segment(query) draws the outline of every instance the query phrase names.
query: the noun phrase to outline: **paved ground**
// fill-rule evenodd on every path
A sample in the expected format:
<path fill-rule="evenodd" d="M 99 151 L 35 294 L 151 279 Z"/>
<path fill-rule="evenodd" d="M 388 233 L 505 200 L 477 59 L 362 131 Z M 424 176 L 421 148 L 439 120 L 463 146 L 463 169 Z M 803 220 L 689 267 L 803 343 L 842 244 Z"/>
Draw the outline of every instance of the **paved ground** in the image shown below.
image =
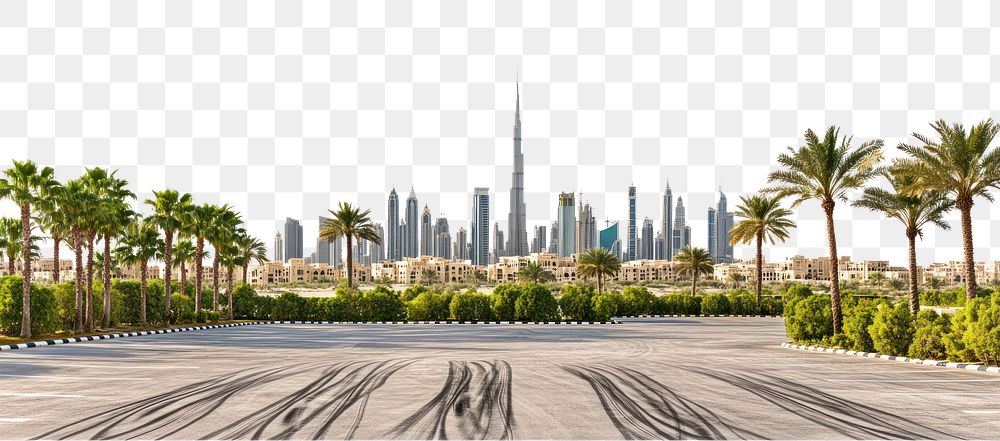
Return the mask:
<path fill-rule="evenodd" d="M 1000 438 L 1000 376 L 779 348 L 785 337 L 780 319 L 732 318 L 630 320 L 627 324 L 606 326 L 263 325 L 74 344 L 0 353 L 0 438 L 333 438 L 523 438 L 797 438 Z"/>

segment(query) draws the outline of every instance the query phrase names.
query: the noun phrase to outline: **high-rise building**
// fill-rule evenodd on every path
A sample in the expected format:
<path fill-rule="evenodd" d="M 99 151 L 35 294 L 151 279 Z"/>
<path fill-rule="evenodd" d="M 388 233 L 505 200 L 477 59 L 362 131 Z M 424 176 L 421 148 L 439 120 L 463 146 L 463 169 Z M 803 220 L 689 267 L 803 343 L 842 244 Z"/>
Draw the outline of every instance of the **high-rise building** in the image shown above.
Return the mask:
<path fill-rule="evenodd" d="M 449 224 L 447 219 L 443 216 L 436 219 L 433 230 L 433 243 L 432 256 L 450 259 L 452 258 L 452 248 Z"/>
<path fill-rule="evenodd" d="M 385 232 L 383 226 L 379 223 L 375 223 L 375 229 L 379 239 L 378 243 L 373 242 L 369 242 L 369 254 L 371 257 L 371 263 L 381 263 L 385 258 L 382 244 L 385 244 Z"/>
<path fill-rule="evenodd" d="M 547 229 L 545 225 L 535 225 L 534 228 L 534 235 L 533 240 L 531 246 L 531 253 L 538 253 L 545 252 L 546 247 L 546 243 L 548 239 Z"/>
<path fill-rule="evenodd" d="M 491 263 L 495 263 L 499 261 L 499 257 L 505 256 L 505 252 L 504 247 L 505 246 L 504 233 L 499 228 L 498 223 L 494 222 L 493 233 L 494 240 L 493 249 L 493 258 L 491 259 Z"/>
<path fill-rule="evenodd" d="M 616 221 L 599 232 L 599 243 L 600 247 L 613 252 L 614 243 L 619 240 L 618 222 Z M 618 255 L 617 250 L 614 254 Z"/>
<path fill-rule="evenodd" d="M 363 265 L 371 265 L 371 260 L 370 256 L 368 253 L 369 248 L 368 244 L 368 240 L 362 238 L 358 238 L 354 244 L 353 242 L 353 257 L 354 261 L 359 263 Z"/>
<path fill-rule="evenodd" d="M 566 257 L 571 255 L 576 252 L 576 238 L 575 199 L 573 193 L 560 193 L 558 202 L 557 215 L 558 229 L 559 227 L 557 253 L 561 256 Z"/>
<path fill-rule="evenodd" d="M 408 240 L 407 229 L 405 220 L 403 220 L 399 223 L 397 235 L 399 241 L 400 257 L 400 261 L 404 257 L 405 251 L 408 246 Z"/>
<path fill-rule="evenodd" d="M 730 233 L 733 226 L 733 214 L 728 212 L 727 202 L 725 194 L 720 191 L 720 197 L 716 208 L 708 208 L 708 228 L 709 232 L 708 237 L 708 249 L 715 263 L 729 263 L 733 262 L 733 246 L 729 243 Z"/>
<path fill-rule="evenodd" d="M 559 225 L 557 221 L 553 221 L 550 227 L 550 237 L 548 249 L 548 252 L 553 253 L 558 253 L 558 244 L 559 236 L 558 225 Z"/>
<path fill-rule="evenodd" d="M 514 139 L 514 170 L 512 174 L 512 183 L 510 195 L 510 208 L 508 224 L 508 234 L 511 245 L 505 254 L 512 256 L 523 256 L 529 253 L 526 226 L 526 210 L 524 198 L 524 159 L 521 146 L 521 125 L 519 95 L 519 86 L 518 86 L 516 102 L 515 118 L 513 131 Z"/>
<path fill-rule="evenodd" d="M 593 212 L 592 206 L 588 203 L 581 202 L 576 223 L 575 239 L 576 245 L 576 253 L 581 253 L 589 249 L 597 247 L 597 234 L 596 221 Z"/>
<path fill-rule="evenodd" d="M 672 241 L 673 241 L 671 258 L 677 254 L 681 248 L 690 245 L 690 227 L 686 225 L 685 209 L 683 203 L 682 197 L 678 197 L 675 212 L 674 228 Z"/>
<path fill-rule="evenodd" d="M 302 226 L 298 220 L 287 217 L 284 226 L 284 259 L 303 258 L 304 256 L 303 231 Z"/>
<path fill-rule="evenodd" d="M 331 264 L 331 257 L 330 253 L 331 249 L 329 241 L 319 238 L 317 238 L 316 255 L 315 263 L 327 264 Z M 329 219 L 325 217 L 319 216 L 319 231 L 322 231 L 324 225 Z"/>
<path fill-rule="evenodd" d="M 660 260 L 664 258 L 664 254 L 663 253 L 665 249 L 665 240 L 663 232 L 658 232 L 655 239 L 654 244 L 654 252 L 655 254 L 654 259 Z"/>
<path fill-rule="evenodd" d="M 672 241 L 674 226 L 673 222 L 674 210 L 673 205 L 672 192 L 668 182 L 663 197 L 661 234 L 663 238 L 663 245 L 658 258 L 665 260 L 670 260 L 674 254 L 673 241 Z"/>
<path fill-rule="evenodd" d="M 453 258 L 460 260 L 469 260 L 467 230 L 463 227 L 459 227 L 456 233 L 454 247 L 454 253 Z"/>
<path fill-rule="evenodd" d="M 385 257 L 390 260 L 397 261 L 401 260 L 402 253 L 399 223 L 399 199 L 394 187 L 390 193 L 388 200 L 387 219 L 387 236 L 385 253 Z"/>
<path fill-rule="evenodd" d="M 280 262 L 284 261 L 283 255 L 284 251 L 284 247 L 282 235 L 279 231 L 276 231 L 274 242 L 274 252 L 273 261 Z"/>
<path fill-rule="evenodd" d="M 431 214 L 427 205 L 425 205 L 421 214 L 420 221 L 420 255 L 427 256 L 434 256 L 434 243 L 436 236 L 433 232 L 432 225 Z"/>
<path fill-rule="evenodd" d="M 477 187 L 474 191 L 472 208 L 473 207 L 471 230 L 472 236 L 472 250 L 470 258 L 474 265 L 485 266 L 489 264 L 490 250 L 489 228 L 488 224 L 490 219 L 489 188 Z"/>
<path fill-rule="evenodd" d="M 645 217 L 643 222 L 641 242 L 642 246 L 640 250 L 640 259 L 646 260 L 650 260 L 654 258 L 654 249 L 655 241 L 653 233 L 653 222 L 651 218 Z"/>
<path fill-rule="evenodd" d="M 338 236 L 334 241 L 330 242 L 330 257 L 331 261 L 330 265 L 335 268 L 341 268 L 344 263 L 344 240 L 343 236 Z"/>
<path fill-rule="evenodd" d="M 405 257 L 418 257 L 419 253 L 419 235 L 418 202 L 412 186 L 411 191 L 406 201 L 406 210 L 405 214 L 406 220 L 405 238 L 406 244 L 405 253 Z"/>
<path fill-rule="evenodd" d="M 626 261 L 637 260 L 637 231 L 638 227 L 636 223 L 636 189 L 634 186 L 630 186 L 628 192 L 628 213 L 629 219 L 627 237 L 627 248 L 626 252 L 627 256 Z"/>

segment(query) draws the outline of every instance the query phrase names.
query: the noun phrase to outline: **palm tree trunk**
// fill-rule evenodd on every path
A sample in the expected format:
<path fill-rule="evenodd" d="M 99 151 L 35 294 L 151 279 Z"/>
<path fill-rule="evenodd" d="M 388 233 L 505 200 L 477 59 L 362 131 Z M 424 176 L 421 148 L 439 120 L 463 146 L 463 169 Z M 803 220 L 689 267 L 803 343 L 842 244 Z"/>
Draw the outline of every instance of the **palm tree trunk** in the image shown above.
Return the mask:
<path fill-rule="evenodd" d="M 348 287 L 353 289 L 353 262 L 352 237 L 349 233 L 347 236 L 346 234 L 347 256 L 347 264 L 346 262 L 347 271 Z"/>
<path fill-rule="evenodd" d="M 196 241 L 196 246 L 195 261 L 194 259 L 196 277 L 195 286 L 195 311 L 196 317 L 200 316 L 202 297 L 202 284 L 203 266 L 202 264 L 204 248 L 204 239 L 199 237 Z"/>
<path fill-rule="evenodd" d="M 919 297 L 917 285 L 917 265 L 915 244 L 916 234 L 915 232 L 906 231 L 909 242 L 909 288 L 910 296 L 909 303 L 911 312 L 915 317 L 919 311 Z"/>
<path fill-rule="evenodd" d="M 219 295 L 219 257 L 218 255 L 219 251 L 217 248 L 213 260 L 213 310 L 219 312 L 219 303 L 218 299 Z"/>
<path fill-rule="evenodd" d="M 179 266 L 180 270 L 180 284 L 179 289 L 182 295 L 186 295 L 187 272 L 186 263 L 181 262 Z"/>
<path fill-rule="evenodd" d="M 31 288 L 31 262 L 30 207 L 29 203 L 20 205 L 21 212 L 22 232 L 22 255 L 23 263 L 22 274 L 23 278 L 22 295 L 22 305 L 21 338 L 31 338 L 30 290 Z M 12 270 L 9 274 L 13 274 Z"/>
<path fill-rule="evenodd" d="M 109 235 L 105 235 L 104 241 L 103 269 L 102 273 L 104 285 L 104 300 L 103 323 L 103 328 L 110 328 L 111 308 L 111 253 L 110 242 L 111 240 Z"/>
<path fill-rule="evenodd" d="M 963 244 L 965 271 L 965 275 L 967 287 L 966 293 L 968 299 L 972 299 L 976 297 L 976 292 L 977 286 L 976 279 L 971 217 L 971 210 L 973 205 L 972 196 L 962 196 L 956 201 L 956 205 L 961 214 L 961 223 L 963 239 Z"/>
<path fill-rule="evenodd" d="M 165 229 L 164 254 L 164 320 L 169 323 L 171 319 L 171 306 L 170 302 L 171 296 L 171 280 L 172 274 L 173 252 L 172 246 L 173 240 L 173 235 L 174 231 L 170 229 Z"/>
<path fill-rule="evenodd" d="M 14 275 L 16 271 L 15 265 L 16 261 L 16 256 L 12 255 L 8 256 L 7 270 L 7 274 L 10 275 Z"/>
<path fill-rule="evenodd" d="M 147 326 L 147 276 L 148 262 L 144 260 L 140 262 L 140 301 L 141 305 L 140 314 L 140 326 Z"/>
<path fill-rule="evenodd" d="M 60 282 L 60 267 L 59 254 L 60 244 L 62 240 L 61 235 L 57 234 L 52 234 L 53 244 L 53 267 L 52 274 L 53 282 L 57 284 Z"/>
<path fill-rule="evenodd" d="M 73 237 L 75 260 L 75 277 L 76 281 L 75 294 L 75 315 L 74 330 L 78 332 L 82 331 L 83 301 L 83 288 L 82 284 L 83 278 L 83 252 L 80 234 L 78 228 L 74 226 L 71 233 Z"/>
<path fill-rule="evenodd" d="M 839 266 L 834 221 L 833 216 L 835 205 L 834 200 L 828 200 L 821 203 L 826 215 L 828 243 L 831 262 L 831 272 L 830 277 L 831 281 L 830 290 L 833 327 L 833 333 L 837 334 L 841 331 L 842 317 L 839 277 Z"/>
<path fill-rule="evenodd" d="M 758 315 L 762 315 L 761 302 L 762 304 L 762 284 L 763 262 L 763 254 L 762 250 L 763 238 L 763 231 L 757 233 L 756 244 L 756 306 Z"/>
<path fill-rule="evenodd" d="M 86 310 L 84 319 L 84 330 L 90 332 L 93 328 L 93 270 L 94 238 L 94 234 L 90 233 L 87 238 L 87 247 L 88 251 L 87 264 L 86 295 L 87 299 L 86 304 Z"/>
<path fill-rule="evenodd" d="M 230 264 L 227 268 L 227 320 L 233 320 L 233 274 L 234 268 Z"/>
<path fill-rule="evenodd" d="M 243 282 L 244 284 L 248 284 L 248 274 L 249 258 L 248 260 L 244 262 L 242 266 L 243 274 Z"/>
<path fill-rule="evenodd" d="M 694 296 L 696 295 L 696 289 L 698 272 L 694 270 L 693 275 L 691 289 L 691 295 Z"/>
<path fill-rule="evenodd" d="M 598 287 L 599 295 L 602 294 L 603 284 L 603 276 L 602 274 L 598 274 Z"/>

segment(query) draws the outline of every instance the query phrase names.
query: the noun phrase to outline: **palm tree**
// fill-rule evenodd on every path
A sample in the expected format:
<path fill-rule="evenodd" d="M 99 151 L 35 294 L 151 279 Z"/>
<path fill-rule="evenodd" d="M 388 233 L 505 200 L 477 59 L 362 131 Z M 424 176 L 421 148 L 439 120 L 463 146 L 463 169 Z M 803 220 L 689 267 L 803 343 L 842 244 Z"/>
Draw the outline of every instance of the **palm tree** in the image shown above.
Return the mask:
<path fill-rule="evenodd" d="M 346 237 L 347 259 L 347 273 L 348 287 L 353 288 L 353 239 L 363 239 L 381 246 L 381 239 L 370 219 L 370 210 L 362 210 L 346 202 L 341 202 L 337 211 L 329 210 L 332 217 L 324 222 L 320 230 L 320 240 L 334 241 L 337 237 Z"/>
<path fill-rule="evenodd" d="M 747 244 L 754 242 L 756 247 L 755 272 L 757 309 L 759 314 L 761 307 L 762 293 L 763 265 L 764 261 L 763 252 L 763 244 L 766 239 L 772 246 L 778 241 L 785 241 L 789 236 L 789 229 L 795 227 L 794 222 L 789 219 L 793 212 L 780 206 L 781 197 L 770 197 L 758 194 L 749 197 L 741 196 L 741 202 L 737 207 L 736 216 L 743 219 L 730 230 L 730 244 L 740 243 Z"/>
<path fill-rule="evenodd" d="M 147 323 L 147 277 L 149 260 L 159 258 L 164 247 L 156 224 L 147 219 L 135 219 L 125 230 L 116 252 L 118 259 L 124 263 L 138 266 L 140 273 L 140 324 L 144 327 Z"/>
<path fill-rule="evenodd" d="M 0 219 L 0 256 L 6 255 L 7 259 L 7 275 L 13 275 L 16 270 L 16 263 L 22 260 L 22 250 L 23 244 L 21 240 L 21 236 L 23 229 L 21 220 L 17 218 L 4 217 Z M 36 259 L 40 257 L 40 248 L 36 243 L 42 239 L 39 236 L 31 235 L 30 238 L 31 245 L 30 252 L 31 259 Z"/>
<path fill-rule="evenodd" d="M 876 289 L 880 289 L 886 280 L 886 275 L 882 272 L 874 272 L 868 275 L 868 280 Z"/>
<path fill-rule="evenodd" d="M 237 233 L 237 229 L 241 221 L 239 214 L 232 210 L 230 206 L 224 205 L 216 209 L 215 213 L 215 219 L 210 229 L 206 238 L 213 247 L 215 251 L 215 256 L 213 259 L 213 311 L 219 311 L 219 281 L 220 259 L 225 258 L 225 254 L 223 250 L 232 247 Z"/>
<path fill-rule="evenodd" d="M 194 261 L 195 253 L 195 247 L 190 238 L 179 239 L 173 251 L 173 261 L 174 265 L 179 267 L 180 277 L 180 283 L 179 291 L 182 295 L 186 295 L 187 271 L 188 265 Z M 209 251 L 204 251 L 204 258 L 211 257 Z"/>
<path fill-rule="evenodd" d="M 233 275 L 235 267 L 242 264 L 245 260 L 238 242 L 240 237 L 247 234 L 244 229 L 238 228 L 236 232 L 236 239 L 221 250 L 223 257 L 219 259 L 220 263 L 226 267 L 227 295 L 227 313 L 226 320 L 233 320 L 233 303 L 234 287 Z"/>
<path fill-rule="evenodd" d="M 940 289 L 943 284 L 942 280 L 936 277 L 931 276 L 926 279 L 924 284 L 929 288 L 935 290 Z"/>
<path fill-rule="evenodd" d="M 882 158 L 882 140 L 878 139 L 866 142 L 856 147 L 851 146 L 852 136 L 839 137 L 839 128 L 830 126 L 821 140 L 811 129 L 805 132 L 806 145 L 796 149 L 789 147 L 789 152 L 779 155 L 778 162 L 783 167 L 769 174 L 768 181 L 776 186 L 765 189 L 764 193 L 773 193 L 780 197 L 794 196 L 793 209 L 806 200 L 819 200 L 826 217 L 828 244 L 831 262 L 831 304 L 834 335 L 841 331 L 842 317 L 838 260 L 834 219 L 834 211 L 837 200 L 847 201 L 847 192 L 864 186 L 867 181 L 879 173 L 878 165 Z"/>
<path fill-rule="evenodd" d="M 182 195 L 175 190 L 168 189 L 158 192 L 154 191 L 155 199 L 148 199 L 144 202 L 153 208 L 153 214 L 149 219 L 164 232 L 164 250 L 163 254 L 164 264 L 164 291 L 165 319 L 169 321 L 171 312 L 170 305 L 172 270 L 172 257 L 174 233 L 182 227 L 185 214 L 192 205 L 191 196 L 188 192 Z"/>
<path fill-rule="evenodd" d="M 267 248 L 264 242 L 250 235 L 245 230 L 237 237 L 236 244 L 239 256 L 239 261 L 243 271 L 243 283 L 248 283 L 248 270 L 251 262 L 255 262 L 260 265 L 268 261 L 267 254 Z"/>
<path fill-rule="evenodd" d="M 45 202 L 39 206 L 40 212 L 38 218 L 41 229 L 48 232 L 53 242 L 53 261 L 52 276 L 53 282 L 58 284 L 61 278 L 60 257 L 61 245 L 71 234 L 72 223 L 66 209 L 73 202 L 66 200 L 65 192 L 63 187 L 59 187 Z"/>
<path fill-rule="evenodd" d="M 437 270 L 430 268 L 426 268 L 421 271 L 420 279 L 421 277 L 421 283 L 425 284 L 425 285 L 433 283 L 437 278 Z"/>
<path fill-rule="evenodd" d="M 21 216 L 22 236 L 22 247 L 21 251 L 24 264 L 22 270 L 23 281 L 22 286 L 22 321 L 21 338 L 31 338 L 30 292 L 31 286 L 31 232 L 30 228 L 32 206 L 49 197 L 60 185 L 54 178 L 54 170 L 50 167 L 38 168 L 34 162 L 30 161 L 23 162 L 15 160 L 12 167 L 4 172 L 6 177 L 0 180 L 0 199 L 9 199 L 19 206 Z"/>
<path fill-rule="evenodd" d="M 75 255 L 75 315 L 74 330 L 78 332 L 83 330 L 83 313 L 86 306 L 84 292 L 83 254 L 86 246 L 85 242 L 87 225 L 91 224 L 93 218 L 97 217 L 99 211 L 97 197 L 88 191 L 81 179 L 76 179 L 68 182 L 59 192 L 59 208 L 65 215 L 70 223 L 70 232 L 66 242 Z"/>
<path fill-rule="evenodd" d="M 186 213 L 183 226 L 183 231 L 195 238 L 195 255 L 193 264 L 195 265 L 195 310 L 196 316 L 200 317 L 202 301 L 203 265 L 206 239 L 213 233 L 214 227 L 220 207 L 212 204 L 205 203 L 200 205 L 194 206 Z"/>
<path fill-rule="evenodd" d="M 734 289 L 739 290 L 740 286 L 740 283 L 742 283 L 744 278 L 740 273 L 734 272 L 730 272 L 727 276 L 728 281 L 732 283 Z"/>
<path fill-rule="evenodd" d="M 555 280 L 556 276 L 536 262 L 527 262 L 525 266 L 520 269 L 517 274 L 518 280 L 529 281 L 536 283 Z"/>
<path fill-rule="evenodd" d="M 929 191 L 943 192 L 952 196 L 961 216 L 967 299 L 975 298 L 977 288 L 974 258 L 971 213 L 975 197 L 980 196 L 991 202 L 994 200 L 987 190 L 1000 188 L 1000 149 L 989 147 L 1000 128 L 991 118 L 975 125 L 967 133 L 961 124 L 948 125 L 943 119 L 930 124 L 941 140 L 936 142 L 920 134 L 913 134 L 923 145 L 918 146 L 901 143 L 897 148 L 909 154 L 910 158 L 898 159 L 893 166 L 899 174 L 911 178 L 905 192 L 914 195 Z"/>
<path fill-rule="evenodd" d="M 577 265 L 577 275 L 584 278 L 595 277 L 598 279 L 598 291 L 600 295 L 603 291 L 603 282 L 605 277 L 613 277 L 618 273 L 621 267 L 621 262 L 617 256 L 609 250 L 602 248 L 592 248 L 587 250 L 579 257 Z"/>
<path fill-rule="evenodd" d="M 99 224 L 95 225 L 95 230 L 99 239 L 103 241 L 103 265 L 104 311 L 102 324 L 104 328 L 110 327 L 111 305 L 111 241 L 120 235 L 125 228 L 132 223 L 134 214 L 126 201 L 128 198 L 135 199 L 135 194 L 127 189 L 128 182 L 115 176 L 117 171 L 109 172 L 102 168 L 93 168 L 87 170 L 82 178 L 84 182 L 99 199 L 102 212 L 106 213 Z M 88 262 L 88 275 L 92 272 L 92 263 Z"/>
<path fill-rule="evenodd" d="M 889 288 L 893 291 L 899 291 L 903 289 L 907 284 L 903 279 L 899 278 L 891 278 L 887 280 Z"/>
<path fill-rule="evenodd" d="M 911 177 L 897 173 L 883 173 L 891 186 L 891 190 L 880 188 L 866 188 L 862 196 L 853 205 L 879 212 L 887 217 L 900 221 L 904 227 L 909 246 L 909 265 L 910 305 L 911 313 L 915 315 L 919 312 L 919 301 L 917 277 L 916 237 L 923 237 L 923 227 L 928 224 L 935 225 L 945 230 L 950 229 L 950 225 L 944 221 L 944 214 L 954 206 L 954 202 L 946 197 L 946 193 L 941 191 L 928 191 L 910 195 L 904 191 L 913 184 Z"/>
<path fill-rule="evenodd" d="M 702 248 L 692 247 L 689 245 L 681 249 L 673 259 L 677 264 L 678 271 L 682 274 L 689 274 L 692 276 L 691 295 L 696 295 L 697 278 L 701 274 L 711 274 L 714 270 L 714 266 L 712 257 L 708 251 Z"/>

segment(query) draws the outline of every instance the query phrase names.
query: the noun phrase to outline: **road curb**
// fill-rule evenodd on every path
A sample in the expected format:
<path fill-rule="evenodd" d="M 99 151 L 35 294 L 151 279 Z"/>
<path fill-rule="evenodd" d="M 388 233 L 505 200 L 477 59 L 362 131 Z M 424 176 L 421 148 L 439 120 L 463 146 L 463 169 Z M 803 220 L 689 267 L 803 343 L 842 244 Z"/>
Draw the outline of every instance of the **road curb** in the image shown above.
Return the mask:
<path fill-rule="evenodd" d="M 783 317 L 779 315 L 771 316 L 749 315 L 716 315 L 674 314 L 672 315 L 640 315 L 618 316 L 616 318 L 698 318 L 721 317 L 746 318 L 779 318 Z"/>
<path fill-rule="evenodd" d="M 930 366 L 960 369 L 972 371 L 995 373 L 1000 373 L 1000 367 L 992 367 L 967 363 L 961 363 L 920 359 L 876 353 L 832 348 L 813 345 L 802 345 L 785 342 L 782 347 L 790 349 L 795 349 L 818 352 L 831 353 L 850 356 L 870 358 Z"/>
<path fill-rule="evenodd" d="M 102 334 L 53 340 L 46 340 L 8 345 L 0 345 L 0 351 L 5 351 L 63 344 L 120 338 L 172 333 L 222 328 L 253 325 L 267 324 L 271 322 L 257 321 L 259 322 L 248 322 L 214 325 L 206 325 L 143 331 L 122 333 Z"/>
<path fill-rule="evenodd" d="M 336 325 L 353 325 L 366 324 L 370 325 L 374 324 L 383 325 L 602 325 L 619 324 L 622 323 L 614 320 L 606 321 L 493 321 L 473 320 L 469 321 L 457 320 L 442 320 L 438 321 L 275 321 L 269 322 L 275 324 L 313 324 Z"/>

